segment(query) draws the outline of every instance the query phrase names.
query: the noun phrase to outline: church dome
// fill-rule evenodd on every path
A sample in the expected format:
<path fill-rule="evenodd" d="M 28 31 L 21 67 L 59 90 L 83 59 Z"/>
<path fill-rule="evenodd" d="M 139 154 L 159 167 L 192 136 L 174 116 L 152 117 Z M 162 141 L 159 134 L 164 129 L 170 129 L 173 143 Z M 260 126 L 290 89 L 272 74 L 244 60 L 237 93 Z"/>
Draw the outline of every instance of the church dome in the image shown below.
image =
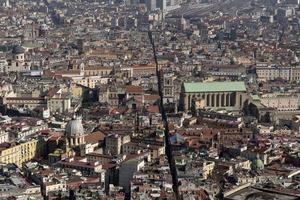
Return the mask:
<path fill-rule="evenodd" d="M 25 52 L 24 48 L 18 45 L 17 45 L 13 47 L 12 52 L 12 53 L 16 55 L 17 54 L 23 54 Z"/>
<path fill-rule="evenodd" d="M 66 127 L 66 135 L 69 137 L 73 137 L 80 136 L 84 134 L 84 129 L 82 124 L 82 120 L 81 117 L 75 117 L 75 118 L 69 121 Z"/>
<path fill-rule="evenodd" d="M 252 162 L 252 166 L 250 167 L 254 170 L 256 170 L 260 171 L 264 170 L 264 163 L 263 162 L 259 157 L 258 155 L 257 158 Z"/>

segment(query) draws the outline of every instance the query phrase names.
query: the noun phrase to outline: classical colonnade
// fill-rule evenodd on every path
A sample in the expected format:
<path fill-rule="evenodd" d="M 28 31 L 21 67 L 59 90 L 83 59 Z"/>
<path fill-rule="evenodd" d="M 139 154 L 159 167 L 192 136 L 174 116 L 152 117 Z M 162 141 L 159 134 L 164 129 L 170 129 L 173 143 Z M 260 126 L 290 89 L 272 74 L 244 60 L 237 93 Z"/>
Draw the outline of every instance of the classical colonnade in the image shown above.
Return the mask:
<path fill-rule="evenodd" d="M 85 143 L 84 138 L 84 136 L 79 136 L 77 137 L 69 137 L 68 140 L 68 144 L 71 146 L 77 146 L 81 144 L 84 144 Z"/>
<path fill-rule="evenodd" d="M 205 93 L 191 94 L 187 94 L 188 96 L 188 108 L 191 108 L 192 102 L 193 101 L 195 101 L 204 100 L 206 108 L 207 107 L 236 107 L 237 104 L 240 105 L 242 100 L 241 99 L 242 97 L 235 92 L 218 92 L 213 93 Z M 239 97 L 240 99 L 236 98 Z"/>

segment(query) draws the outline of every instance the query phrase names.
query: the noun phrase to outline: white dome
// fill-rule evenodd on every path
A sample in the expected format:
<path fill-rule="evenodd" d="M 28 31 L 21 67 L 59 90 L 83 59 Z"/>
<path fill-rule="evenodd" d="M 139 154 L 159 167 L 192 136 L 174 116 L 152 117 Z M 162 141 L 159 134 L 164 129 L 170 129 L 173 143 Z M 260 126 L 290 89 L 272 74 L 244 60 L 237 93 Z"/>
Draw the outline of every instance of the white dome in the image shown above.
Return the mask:
<path fill-rule="evenodd" d="M 81 117 L 77 117 L 74 119 L 69 121 L 66 127 L 66 135 L 70 137 L 80 136 L 84 134 L 84 129 L 82 123 L 82 121 Z"/>

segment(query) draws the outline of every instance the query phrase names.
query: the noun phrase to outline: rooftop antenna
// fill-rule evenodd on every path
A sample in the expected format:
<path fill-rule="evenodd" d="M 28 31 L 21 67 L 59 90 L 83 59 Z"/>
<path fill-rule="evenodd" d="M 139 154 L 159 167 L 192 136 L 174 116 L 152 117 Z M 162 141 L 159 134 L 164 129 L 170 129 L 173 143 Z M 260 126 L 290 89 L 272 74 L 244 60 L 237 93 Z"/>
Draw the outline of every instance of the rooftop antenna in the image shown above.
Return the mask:
<path fill-rule="evenodd" d="M 161 115 L 162 115 L 162 119 L 164 127 L 165 145 L 167 158 L 168 160 L 170 171 L 172 178 L 172 180 L 173 186 L 172 186 L 175 197 L 176 200 L 182 200 L 182 199 L 179 193 L 179 185 L 177 172 L 174 158 L 172 152 L 172 147 L 170 143 L 170 140 L 169 127 L 167 115 L 163 104 L 162 79 L 163 73 L 161 69 L 159 69 L 159 67 L 157 57 L 155 44 L 152 36 L 152 32 L 148 30 L 148 35 L 150 42 L 152 46 L 153 53 L 156 66 L 156 73 L 158 86 L 158 90 L 160 98 L 159 106 Z"/>

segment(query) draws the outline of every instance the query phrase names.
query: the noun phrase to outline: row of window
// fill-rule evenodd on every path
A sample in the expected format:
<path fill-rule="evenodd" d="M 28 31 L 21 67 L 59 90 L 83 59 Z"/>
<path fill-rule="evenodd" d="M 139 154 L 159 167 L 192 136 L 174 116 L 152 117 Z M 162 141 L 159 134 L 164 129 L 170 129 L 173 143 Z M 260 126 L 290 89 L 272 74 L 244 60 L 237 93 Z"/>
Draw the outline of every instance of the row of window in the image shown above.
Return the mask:
<path fill-rule="evenodd" d="M 90 76 L 93 75 L 106 75 L 110 74 L 111 71 L 89 71 L 85 70 L 85 74 Z"/>
<path fill-rule="evenodd" d="M 8 100 L 9 103 L 20 103 L 24 104 L 31 103 L 40 103 L 40 101 L 34 100 Z"/>

